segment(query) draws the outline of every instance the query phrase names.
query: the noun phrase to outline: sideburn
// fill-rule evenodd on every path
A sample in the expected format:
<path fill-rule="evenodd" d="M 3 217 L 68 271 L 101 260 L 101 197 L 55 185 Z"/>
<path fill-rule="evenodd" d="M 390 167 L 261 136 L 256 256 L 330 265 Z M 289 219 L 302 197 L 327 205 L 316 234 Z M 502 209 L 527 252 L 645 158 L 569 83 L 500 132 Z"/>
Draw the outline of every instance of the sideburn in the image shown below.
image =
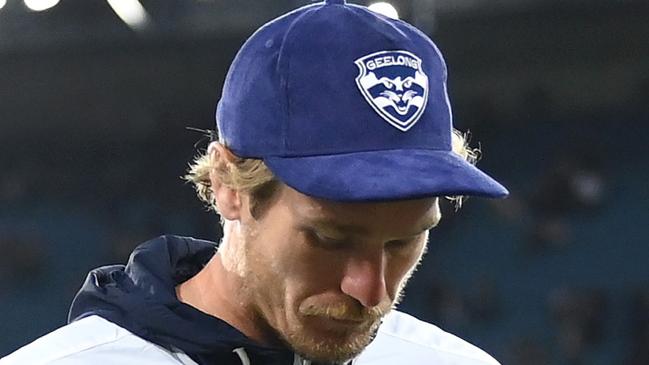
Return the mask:
<path fill-rule="evenodd" d="M 261 218 L 268 208 L 276 199 L 281 186 L 280 182 L 276 180 L 271 180 L 257 187 L 250 191 L 250 213 L 253 218 L 257 220 Z"/>

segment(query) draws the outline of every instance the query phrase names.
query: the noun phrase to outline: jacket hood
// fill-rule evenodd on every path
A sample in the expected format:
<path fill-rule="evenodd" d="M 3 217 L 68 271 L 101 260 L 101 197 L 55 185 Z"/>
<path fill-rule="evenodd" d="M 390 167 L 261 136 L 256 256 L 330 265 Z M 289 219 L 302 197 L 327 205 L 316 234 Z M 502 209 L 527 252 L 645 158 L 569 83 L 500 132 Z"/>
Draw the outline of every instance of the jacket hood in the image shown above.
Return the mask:
<path fill-rule="evenodd" d="M 68 318 L 69 323 L 91 315 L 100 316 L 151 342 L 169 349 L 180 349 L 201 364 L 220 364 L 231 363 L 224 358 L 232 358 L 234 349 L 244 347 L 252 363 L 275 364 L 293 364 L 295 355 L 287 349 L 266 347 L 256 344 L 235 328 L 223 321 L 202 312 L 191 306 L 179 301 L 176 296 L 175 287 L 198 273 L 213 256 L 217 247 L 214 242 L 175 236 L 162 236 L 144 243 L 135 249 L 126 265 L 115 265 L 98 268 L 90 272 L 85 282 L 73 301 Z"/>

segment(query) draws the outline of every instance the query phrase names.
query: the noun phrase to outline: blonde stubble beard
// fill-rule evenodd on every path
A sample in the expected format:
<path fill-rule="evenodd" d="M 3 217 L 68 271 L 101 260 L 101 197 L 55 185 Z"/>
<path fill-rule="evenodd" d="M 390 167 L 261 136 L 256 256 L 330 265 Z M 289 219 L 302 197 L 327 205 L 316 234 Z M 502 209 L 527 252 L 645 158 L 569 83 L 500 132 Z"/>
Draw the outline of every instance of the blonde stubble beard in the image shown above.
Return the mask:
<path fill-rule="evenodd" d="M 306 300 L 300 304 L 299 313 L 305 316 L 319 316 L 327 318 L 346 320 L 361 320 L 368 325 L 361 326 L 357 333 L 350 332 L 346 342 L 318 340 L 305 335 L 306 331 L 300 323 L 300 327 L 283 335 L 286 341 L 294 351 L 303 357 L 318 362 L 326 362 L 343 363 L 358 356 L 374 340 L 384 317 L 398 305 L 403 297 L 404 290 L 408 282 L 416 270 L 423 256 L 423 251 L 416 264 L 412 267 L 404 277 L 399 286 L 393 302 L 382 303 L 372 308 L 362 308 L 344 303 L 322 305 Z"/>
<path fill-rule="evenodd" d="M 406 274 L 399 285 L 394 300 L 390 303 L 382 303 L 372 308 L 360 308 L 344 303 L 339 303 L 323 305 L 307 300 L 300 304 L 298 311 L 301 316 L 318 316 L 326 318 L 348 320 L 362 320 L 366 325 L 360 327 L 359 333 L 350 332 L 346 342 L 318 340 L 307 335 L 306 331 L 301 322 L 297 320 L 298 328 L 288 328 L 285 332 L 273 327 L 274 330 L 287 346 L 302 357 L 313 361 L 343 363 L 359 355 L 374 339 L 383 318 L 401 302 L 406 285 L 421 262 L 426 250 L 423 249 L 416 263 Z M 250 285 L 251 279 L 259 281 L 258 275 L 250 269 L 250 261 L 248 246 L 257 235 L 256 231 L 247 229 L 243 233 L 238 222 L 227 221 L 224 225 L 224 236 L 218 250 L 224 268 L 228 271 L 235 274 L 240 278 L 243 285 L 239 294 L 251 298 L 257 296 L 254 289 L 255 285 Z M 231 241 L 233 233 L 238 236 L 237 243 Z M 258 318 L 265 321 L 272 327 L 267 318 Z"/>

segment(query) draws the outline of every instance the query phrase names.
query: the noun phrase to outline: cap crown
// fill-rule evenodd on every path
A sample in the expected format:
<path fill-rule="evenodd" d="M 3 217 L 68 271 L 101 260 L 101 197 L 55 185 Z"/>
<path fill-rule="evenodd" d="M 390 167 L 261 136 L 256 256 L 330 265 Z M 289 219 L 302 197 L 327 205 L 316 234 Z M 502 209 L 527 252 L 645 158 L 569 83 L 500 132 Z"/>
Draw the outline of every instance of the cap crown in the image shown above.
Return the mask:
<path fill-rule="evenodd" d="M 225 144 L 241 157 L 303 156 L 397 149 L 451 150 L 451 112 L 446 91 L 446 67 L 440 52 L 428 37 L 409 24 L 377 14 L 364 7 L 348 4 L 341 1 L 329 1 L 300 8 L 266 24 L 247 40 L 235 58 L 228 73 L 217 110 L 218 129 Z"/>

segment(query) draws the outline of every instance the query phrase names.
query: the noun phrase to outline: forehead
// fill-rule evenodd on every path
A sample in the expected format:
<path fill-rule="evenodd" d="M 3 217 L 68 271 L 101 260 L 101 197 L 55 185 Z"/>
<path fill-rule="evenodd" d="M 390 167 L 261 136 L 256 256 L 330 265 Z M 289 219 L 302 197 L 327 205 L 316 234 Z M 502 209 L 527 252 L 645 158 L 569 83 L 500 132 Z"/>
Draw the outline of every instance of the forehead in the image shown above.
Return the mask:
<path fill-rule="evenodd" d="M 317 222 L 363 233 L 373 233 L 399 237 L 417 234 L 437 224 L 441 217 L 437 198 L 383 202 L 365 202 L 359 203 L 337 202 L 315 198 L 302 194 L 286 186 L 281 199 L 291 212 L 295 219 L 306 223 Z"/>

